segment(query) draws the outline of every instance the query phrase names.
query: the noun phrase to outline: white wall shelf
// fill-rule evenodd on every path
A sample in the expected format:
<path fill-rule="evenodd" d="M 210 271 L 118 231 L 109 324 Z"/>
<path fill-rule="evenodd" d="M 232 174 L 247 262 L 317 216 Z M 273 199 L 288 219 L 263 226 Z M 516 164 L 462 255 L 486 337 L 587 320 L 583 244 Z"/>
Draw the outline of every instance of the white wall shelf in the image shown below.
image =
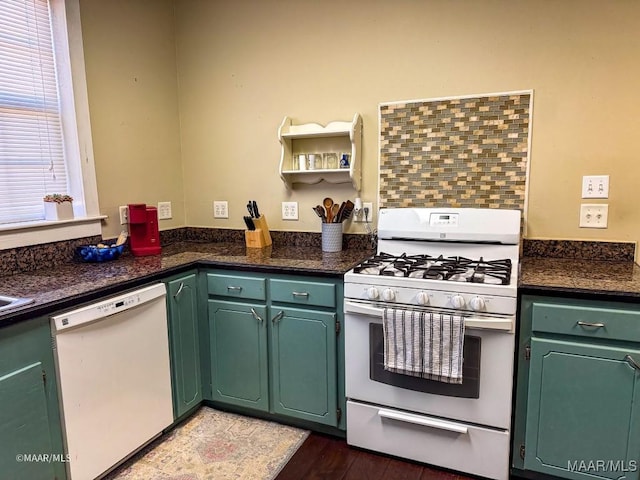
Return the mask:
<path fill-rule="evenodd" d="M 279 140 L 281 144 L 281 155 L 279 171 L 282 179 L 290 190 L 295 183 L 314 184 L 323 181 L 334 184 L 343 183 L 351 183 L 356 191 L 360 192 L 361 179 L 362 118 L 357 112 L 351 121 L 335 121 L 324 126 L 314 123 L 293 125 L 291 118 L 285 116 L 278 132 Z M 293 168 L 295 156 L 302 154 L 313 154 L 336 153 L 339 160 L 341 153 L 348 153 L 350 157 L 350 163 L 348 168 L 301 170 Z"/>

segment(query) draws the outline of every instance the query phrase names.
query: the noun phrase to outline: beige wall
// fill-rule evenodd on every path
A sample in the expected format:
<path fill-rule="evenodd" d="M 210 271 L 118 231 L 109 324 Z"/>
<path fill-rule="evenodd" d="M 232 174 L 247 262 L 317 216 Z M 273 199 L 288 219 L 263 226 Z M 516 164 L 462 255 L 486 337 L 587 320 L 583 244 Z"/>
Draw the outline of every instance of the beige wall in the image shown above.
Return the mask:
<path fill-rule="evenodd" d="M 277 172 L 280 150 L 276 129 L 286 114 L 297 123 L 350 120 L 356 111 L 363 115 L 363 200 L 377 200 L 378 104 L 382 102 L 530 89 L 534 92 L 527 237 L 637 241 L 640 237 L 640 214 L 636 208 L 640 171 L 635 160 L 636 113 L 640 107 L 640 92 L 636 87 L 640 72 L 640 2 L 619 0 L 514 1 L 510 0 L 416 0 L 226 1 L 176 0 L 174 21 L 177 56 L 180 145 L 176 137 L 178 125 L 171 54 L 173 35 L 170 2 L 81 0 L 101 208 L 105 212 L 130 198 L 129 188 L 140 188 L 140 201 L 173 200 L 174 206 L 184 198 L 185 219 L 175 218 L 175 224 L 241 228 L 247 199 L 257 199 L 273 229 L 320 231 L 320 222 L 310 208 L 328 194 L 338 201 L 356 196 L 350 186 L 310 185 L 287 191 Z M 581 176 L 592 174 L 610 174 L 609 229 L 578 229 Z M 280 221 L 281 201 L 299 201 L 300 222 Z M 127 174 L 130 168 L 145 171 L 160 162 L 172 173 L 145 175 L 141 186 Z M 230 219 L 212 219 L 212 201 L 229 200 Z M 184 196 L 180 182 L 180 147 L 182 161 Z M 136 124 L 135 135 L 121 123 Z M 361 226 L 351 225 L 348 231 L 361 232 Z M 131 81 L 137 74 L 142 82 Z"/>
<path fill-rule="evenodd" d="M 103 236 L 111 239 L 121 232 L 117 207 L 129 203 L 144 203 L 155 205 L 160 201 L 172 201 L 172 219 L 159 221 L 160 229 L 184 225 L 184 198 L 180 149 L 173 5 L 172 0 L 80 0 L 81 15 L 91 121 L 100 207 L 101 213 L 110 216 L 103 227 Z"/>

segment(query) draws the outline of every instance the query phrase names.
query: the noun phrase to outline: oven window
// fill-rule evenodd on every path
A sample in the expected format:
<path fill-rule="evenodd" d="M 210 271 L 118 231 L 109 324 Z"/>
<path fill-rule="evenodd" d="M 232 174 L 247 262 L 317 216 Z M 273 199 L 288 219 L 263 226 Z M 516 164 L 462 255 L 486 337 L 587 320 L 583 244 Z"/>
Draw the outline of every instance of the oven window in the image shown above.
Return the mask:
<path fill-rule="evenodd" d="M 463 353 L 463 384 L 450 384 L 442 382 L 389 372 L 384 369 L 383 328 L 381 324 L 369 323 L 370 366 L 370 378 L 375 381 L 406 389 L 439 395 L 466 398 L 479 398 L 480 375 L 480 360 L 481 338 L 473 336 L 465 335 Z"/>

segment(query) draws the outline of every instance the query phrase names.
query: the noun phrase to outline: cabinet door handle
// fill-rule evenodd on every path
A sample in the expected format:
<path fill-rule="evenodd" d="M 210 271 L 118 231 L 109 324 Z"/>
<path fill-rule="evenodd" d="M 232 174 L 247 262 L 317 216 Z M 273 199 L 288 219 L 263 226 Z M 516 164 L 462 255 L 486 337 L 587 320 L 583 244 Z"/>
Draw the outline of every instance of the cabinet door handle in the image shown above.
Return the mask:
<path fill-rule="evenodd" d="M 299 292 L 293 291 L 292 294 L 295 297 L 309 297 L 309 293 L 307 292 Z"/>
<path fill-rule="evenodd" d="M 604 328 L 605 326 L 605 324 L 601 323 L 593 323 L 589 322 L 577 321 L 577 325 L 579 325 L 585 327 L 600 328 Z"/>
<path fill-rule="evenodd" d="M 273 317 L 272 322 L 274 324 L 281 320 L 284 316 L 284 313 L 285 312 L 281 311 Z"/>
<path fill-rule="evenodd" d="M 632 356 L 627 354 L 624 358 L 633 368 L 640 371 L 640 364 L 639 364 L 631 357 Z"/>
<path fill-rule="evenodd" d="M 228 285 L 227 288 L 228 291 L 238 291 L 238 292 L 242 290 L 242 286 L 234 286 Z"/>
<path fill-rule="evenodd" d="M 258 315 L 254 308 L 251 308 L 251 312 L 253 317 L 261 323 L 263 322 L 263 318 Z"/>
<path fill-rule="evenodd" d="M 173 298 L 177 300 L 178 297 L 181 293 L 184 287 L 184 283 L 182 281 L 181 283 L 178 290 L 173 296 Z"/>

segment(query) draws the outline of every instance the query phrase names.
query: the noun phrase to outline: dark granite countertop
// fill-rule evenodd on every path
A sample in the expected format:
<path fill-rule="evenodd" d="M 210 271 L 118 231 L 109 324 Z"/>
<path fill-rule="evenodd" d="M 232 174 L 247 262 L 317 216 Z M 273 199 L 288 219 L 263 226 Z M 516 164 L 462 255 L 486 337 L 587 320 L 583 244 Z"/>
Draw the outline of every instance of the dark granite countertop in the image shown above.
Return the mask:
<path fill-rule="evenodd" d="M 247 249 L 244 244 L 226 242 L 204 243 L 181 242 L 164 247 L 161 256 L 136 257 L 126 254 L 114 261 L 101 263 L 80 263 L 72 262 L 50 268 L 0 277 L 0 294 L 9 296 L 33 298 L 35 302 L 25 307 L 0 314 L 0 325 L 13 323 L 68 308 L 150 282 L 198 266 L 207 266 L 240 270 L 262 271 L 269 273 L 306 274 L 316 276 L 339 277 L 359 262 L 371 255 L 371 250 L 349 249 L 334 253 L 323 253 L 320 247 L 296 246 L 268 247 L 264 249 Z"/>
<path fill-rule="evenodd" d="M 324 253 L 319 246 L 284 246 L 261 249 L 248 249 L 242 242 L 178 242 L 163 248 L 162 256 L 134 257 L 128 254 L 115 261 L 102 263 L 80 263 L 72 262 L 31 272 L 0 276 L 0 295 L 34 298 L 35 302 L 25 307 L 0 314 L 0 326 L 69 308 L 151 282 L 199 266 L 207 266 L 245 271 L 262 271 L 266 273 L 283 273 L 332 277 L 340 277 L 351 268 L 372 254 L 371 250 L 354 248 L 335 253 Z M 533 257 L 523 256 L 520 267 L 519 288 L 520 293 L 595 298 L 640 302 L 640 267 L 632 261 L 602 261 L 579 259 Z"/>
<path fill-rule="evenodd" d="M 519 289 L 521 293 L 543 294 L 562 294 L 568 296 L 578 296 L 584 298 L 600 298 L 608 300 L 619 300 L 640 302 L 640 267 L 632 261 L 598 261 L 596 260 L 525 257 L 521 259 L 519 282 Z"/>

